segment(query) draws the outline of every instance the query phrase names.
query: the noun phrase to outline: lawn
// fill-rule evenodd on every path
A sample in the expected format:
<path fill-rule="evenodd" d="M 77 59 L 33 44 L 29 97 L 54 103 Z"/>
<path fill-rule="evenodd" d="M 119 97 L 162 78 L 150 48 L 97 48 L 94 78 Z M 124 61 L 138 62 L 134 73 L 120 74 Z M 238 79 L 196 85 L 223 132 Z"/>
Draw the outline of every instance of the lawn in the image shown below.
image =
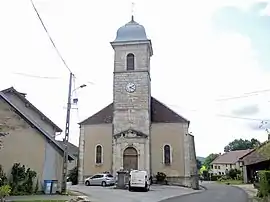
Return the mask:
<path fill-rule="evenodd" d="M 223 184 L 238 185 L 243 184 L 243 181 L 241 180 L 224 180 L 220 181 L 216 181 L 219 183 Z"/>
<path fill-rule="evenodd" d="M 28 200 L 30 201 L 26 200 L 22 200 L 24 201 L 12 201 L 15 202 L 65 202 L 69 200 Z"/>

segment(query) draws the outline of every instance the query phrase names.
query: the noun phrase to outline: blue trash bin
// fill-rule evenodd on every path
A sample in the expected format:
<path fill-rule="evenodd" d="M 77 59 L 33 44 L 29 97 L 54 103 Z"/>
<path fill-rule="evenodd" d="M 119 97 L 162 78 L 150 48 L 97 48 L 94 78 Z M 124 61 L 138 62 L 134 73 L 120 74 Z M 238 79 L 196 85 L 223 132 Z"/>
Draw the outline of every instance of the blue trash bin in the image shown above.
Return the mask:
<path fill-rule="evenodd" d="M 51 194 L 52 188 L 52 183 L 53 185 L 52 180 L 44 180 L 44 193 L 47 194 Z"/>

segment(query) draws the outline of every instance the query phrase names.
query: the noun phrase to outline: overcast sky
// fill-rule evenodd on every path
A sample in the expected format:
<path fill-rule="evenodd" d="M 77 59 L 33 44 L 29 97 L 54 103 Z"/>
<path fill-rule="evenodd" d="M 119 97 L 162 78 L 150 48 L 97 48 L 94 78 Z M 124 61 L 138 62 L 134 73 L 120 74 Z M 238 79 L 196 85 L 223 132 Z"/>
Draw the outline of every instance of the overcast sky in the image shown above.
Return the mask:
<path fill-rule="evenodd" d="M 190 131 L 195 136 L 197 155 L 205 156 L 213 152 L 223 152 L 224 145 L 236 138 L 256 138 L 262 141 L 266 140 L 267 136 L 264 130 L 259 128 L 261 120 L 270 120 L 270 91 L 265 91 L 255 94 L 243 95 L 246 93 L 270 89 L 270 71 L 260 57 L 262 53 L 253 46 L 252 36 L 236 30 L 228 32 L 225 28 L 220 31 L 213 23 L 213 16 L 222 6 L 234 5 L 246 12 L 253 1 L 211 0 L 198 1 L 190 0 L 183 1 L 171 0 L 165 1 L 143 0 L 134 0 L 135 4 L 134 14 L 136 21 L 145 26 L 148 37 L 152 40 L 154 54 L 151 61 L 152 95 L 159 100 L 177 112 L 191 121 Z M 72 111 L 72 117 L 70 141 L 78 145 L 79 129 L 77 123 L 98 111 L 112 101 L 113 58 L 114 54 L 109 42 L 115 39 L 117 29 L 129 21 L 131 13 L 131 1 L 125 0 L 101 0 L 97 1 L 83 0 L 33 0 L 46 26 L 56 45 L 70 68 L 76 76 L 75 87 L 85 83 L 89 86 L 76 92 L 72 95 L 79 98 L 79 102 Z M 27 98 L 64 130 L 67 96 L 69 71 L 65 67 L 51 44 L 32 7 L 30 0 L 0 0 L 0 23 L 1 27 L 0 42 L 0 65 L 1 71 L 0 90 L 13 86 L 19 91 L 27 93 Z M 26 75 L 40 76 L 45 78 L 31 77 Z M 241 97 L 233 99 L 226 98 Z M 265 29 L 261 27 L 256 29 Z"/>

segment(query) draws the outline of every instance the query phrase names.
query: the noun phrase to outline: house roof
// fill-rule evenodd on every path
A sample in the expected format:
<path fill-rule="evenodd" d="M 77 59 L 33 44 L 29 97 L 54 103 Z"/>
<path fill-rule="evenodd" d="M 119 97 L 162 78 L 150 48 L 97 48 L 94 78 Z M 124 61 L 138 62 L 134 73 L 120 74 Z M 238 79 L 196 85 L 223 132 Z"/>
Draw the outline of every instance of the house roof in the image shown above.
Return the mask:
<path fill-rule="evenodd" d="M 8 93 L 13 93 L 19 97 L 25 104 L 29 104 L 30 107 L 37 113 L 42 117 L 44 117 L 44 121 L 45 120 L 49 123 L 54 127 L 55 127 L 57 133 L 58 132 L 62 132 L 62 129 L 59 127 L 45 115 L 33 105 L 30 101 L 26 99 L 26 93 L 22 93 L 17 91 L 17 90 L 13 88 L 15 87 L 11 87 L 9 88 L 1 91 L 5 94 Z"/>
<path fill-rule="evenodd" d="M 261 162 L 270 160 L 270 141 L 267 141 L 265 142 L 257 148 L 252 151 L 246 155 L 241 158 L 241 159 L 244 163 L 244 165 L 249 165 L 256 164 Z"/>
<path fill-rule="evenodd" d="M 76 157 L 77 155 L 78 157 L 79 152 L 79 148 L 73 144 L 69 142 L 68 143 L 68 149 L 69 153 Z M 61 145 L 62 145 L 63 148 L 64 146 L 64 142 L 59 140 L 56 141 Z"/>
<path fill-rule="evenodd" d="M 37 129 L 43 135 L 50 141 L 58 148 L 62 151 L 64 151 L 64 148 L 49 134 L 33 120 L 24 113 L 17 108 L 8 98 L 4 93 L 0 91 L 0 98 L 1 98 L 5 101 L 13 108 L 14 108 L 17 113 L 29 123 Z M 74 160 L 76 158 L 71 154 L 69 154 L 69 158 Z"/>
<path fill-rule="evenodd" d="M 219 156 L 212 162 L 210 163 L 213 164 L 235 164 L 238 160 L 239 162 L 239 159 L 248 153 L 252 151 L 251 149 L 246 149 L 248 150 L 240 150 L 227 152 Z"/>
<path fill-rule="evenodd" d="M 153 97 L 151 97 L 151 122 L 154 123 L 190 123 L 190 121 L 181 116 Z M 113 103 L 112 103 L 107 106 L 98 112 L 83 121 L 78 124 L 82 125 L 92 125 L 97 124 L 112 123 L 113 119 Z"/>

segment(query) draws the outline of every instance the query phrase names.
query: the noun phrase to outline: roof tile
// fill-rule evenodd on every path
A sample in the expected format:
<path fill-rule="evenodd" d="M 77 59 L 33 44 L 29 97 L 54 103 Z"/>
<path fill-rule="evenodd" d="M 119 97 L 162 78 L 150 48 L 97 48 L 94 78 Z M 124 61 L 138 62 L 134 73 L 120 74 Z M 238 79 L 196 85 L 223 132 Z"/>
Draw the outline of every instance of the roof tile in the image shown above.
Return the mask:
<path fill-rule="evenodd" d="M 189 120 L 188 120 L 174 112 L 174 111 L 170 109 L 165 105 L 156 99 L 152 97 L 151 98 L 151 119 L 152 123 L 188 123 L 189 125 Z M 107 106 L 98 112 L 83 121 L 78 124 L 82 125 L 92 125 L 97 124 L 112 123 L 113 119 L 113 103 L 112 103 Z"/>

